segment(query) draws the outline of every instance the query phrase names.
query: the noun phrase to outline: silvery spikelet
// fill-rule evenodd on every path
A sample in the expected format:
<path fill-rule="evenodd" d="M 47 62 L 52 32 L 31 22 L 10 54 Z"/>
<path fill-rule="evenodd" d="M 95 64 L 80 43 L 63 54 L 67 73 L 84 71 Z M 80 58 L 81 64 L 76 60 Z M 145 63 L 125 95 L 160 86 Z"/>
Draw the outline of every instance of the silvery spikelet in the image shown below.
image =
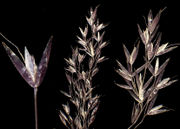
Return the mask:
<path fill-rule="evenodd" d="M 26 47 L 25 46 L 24 53 L 24 57 L 22 54 L 19 50 L 17 46 L 16 46 L 1 34 L 7 41 L 17 49 L 22 59 L 22 62 L 21 60 L 4 42 L 2 43 L 10 59 L 17 70 L 23 78 L 34 90 L 34 98 L 35 116 L 35 128 L 38 129 L 38 121 L 37 104 L 37 94 L 38 88 L 42 82 L 44 78 L 48 65 L 51 49 L 52 40 L 52 36 L 49 40 L 44 51 L 41 59 L 39 65 L 36 64 L 34 56 L 31 55 Z"/>

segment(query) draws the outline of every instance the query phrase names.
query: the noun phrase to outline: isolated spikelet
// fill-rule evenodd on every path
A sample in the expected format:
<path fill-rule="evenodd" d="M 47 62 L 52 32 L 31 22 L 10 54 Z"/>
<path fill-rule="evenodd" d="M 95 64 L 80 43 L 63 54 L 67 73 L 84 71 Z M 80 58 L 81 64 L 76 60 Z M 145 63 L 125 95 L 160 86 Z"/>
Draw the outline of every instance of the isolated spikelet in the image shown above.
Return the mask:
<path fill-rule="evenodd" d="M 167 59 L 161 66 L 160 63 L 160 55 L 162 55 L 173 50 L 173 49 L 178 48 L 176 44 L 172 45 L 174 44 L 169 45 L 169 43 L 165 43 L 161 45 L 160 46 L 161 38 L 162 34 L 157 32 L 159 27 L 159 24 L 160 16 L 163 10 L 160 10 L 157 15 L 153 18 L 152 12 L 150 9 L 147 19 L 148 22 L 146 27 L 145 30 L 141 30 L 140 25 L 138 25 L 138 30 L 140 37 L 141 40 L 144 45 L 145 51 L 144 61 L 144 65 L 143 65 L 136 69 L 133 65 L 137 57 L 138 53 L 139 43 L 134 48 L 131 54 L 130 53 L 125 45 L 123 45 L 124 51 L 126 58 L 127 68 L 126 68 L 118 61 L 117 60 L 118 65 L 120 68 L 116 70 L 117 73 L 124 78 L 124 79 L 127 84 L 120 84 L 116 83 L 116 85 L 122 88 L 127 90 L 134 99 L 135 100 L 132 112 L 131 119 L 132 124 L 131 125 L 128 129 L 132 128 L 134 129 L 138 127 L 143 121 L 146 116 L 150 115 L 154 115 L 162 113 L 169 111 L 169 110 L 164 108 L 163 105 L 155 106 L 154 108 L 154 104 L 156 100 L 157 96 L 159 90 L 168 86 L 172 84 L 178 80 L 173 80 L 172 81 L 170 77 L 163 79 L 163 75 L 166 67 L 169 61 L 169 59 Z M 153 67 L 152 63 L 156 63 Z"/>
<path fill-rule="evenodd" d="M 72 129 L 88 129 L 93 122 L 94 120 L 99 106 L 100 100 L 99 101 L 100 96 L 98 95 L 93 94 L 94 86 L 93 88 L 92 83 L 93 77 L 98 73 L 99 69 L 97 65 L 107 59 L 103 56 L 101 56 L 101 51 L 107 44 L 108 43 L 103 41 L 104 32 L 101 31 L 107 26 L 102 23 L 99 23 L 99 19 L 97 19 L 97 11 L 98 7 L 97 7 L 93 10 L 91 7 L 90 12 L 90 16 L 86 17 L 87 23 L 88 23 L 84 29 L 80 28 L 79 28 L 81 35 L 82 36 L 77 36 L 78 40 L 79 46 L 73 49 L 72 50 L 72 57 L 65 59 L 66 63 L 67 63 L 67 67 L 65 67 L 65 72 L 67 79 L 69 83 L 69 90 L 67 93 L 63 91 L 61 92 L 66 96 L 67 96 L 72 103 L 75 107 L 77 109 L 71 111 L 71 107 L 67 104 L 63 104 L 63 111 L 60 111 L 59 115 L 62 122 L 67 128 Z"/>
<path fill-rule="evenodd" d="M 23 55 L 19 50 L 19 48 L 5 37 L 5 36 L 0 33 L 0 34 L 5 40 L 16 48 L 20 55 L 22 59 L 22 62 L 21 59 L 5 44 L 7 43 L 2 42 L 2 44 L 7 54 L 15 67 L 22 77 L 34 90 L 34 99 L 35 117 L 35 129 L 38 129 L 38 113 L 37 98 L 38 88 L 42 82 L 43 80 L 47 69 L 50 56 L 52 41 L 52 39 L 53 37 L 50 38 L 42 55 L 42 57 L 40 61 L 39 65 L 36 64 L 34 56 L 32 56 L 29 52 L 25 46 L 24 53 L 24 57 Z"/>
<path fill-rule="evenodd" d="M 7 43 L 2 42 L 2 44 L 6 51 L 9 57 L 13 64 L 16 68 L 17 70 L 27 83 L 33 88 L 37 88 L 42 82 L 44 78 L 48 65 L 51 50 L 52 38 L 53 37 L 51 37 L 48 42 L 44 51 L 41 59 L 39 65 L 36 65 L 35 58 L 29 52 L 25 46 L 24 53 L 24 57 L 23 55 L 15 45 L 11 42 L 10 43 L 18 49 L 19 54 L 20 54 L 23 61 L 21 61 L 21 59 L 5 44 Z"/>

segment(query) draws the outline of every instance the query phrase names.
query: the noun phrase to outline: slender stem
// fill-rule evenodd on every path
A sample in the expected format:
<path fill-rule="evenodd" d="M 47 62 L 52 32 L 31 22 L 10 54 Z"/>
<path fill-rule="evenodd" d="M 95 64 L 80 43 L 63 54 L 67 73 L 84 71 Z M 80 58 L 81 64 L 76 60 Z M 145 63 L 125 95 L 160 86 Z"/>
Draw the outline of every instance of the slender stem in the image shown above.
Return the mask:
<path fill-rule="evenodd" d="M 38 113 L 37 100 L 37 94 L 38 88 L 36 86 L 34 89 L 34 104 L 35 118 L 35 129 L 38 129 Z"/>
<path fill-rule="evenodd" d="M 137 117 L 133 123 L 127 128 L 130 129 L 137 123 L 137 122 L 143 110 L 142 108 L 140 112 L 138 116 L 137 114 Z"/>
<path fill-rule="evenodd" d="M 136 129 L 141 123 L 142 125 L 142 123 L 144 120 L 146 116 L 147 115 L 144 115 L 140 122 L 136 125 L 134 129 Z"/>
<path fill-rule="evenodd" d="M 130 125 L 128 129 L 131 129 L 137 122 L 141 114 L 144 110 L 146 107 L 148 103 L 146 102 L 143 107 L 142 106 L 138 116 L 137 115 L 137 119 Z M 146 116 L 146 114 L 144 114 L 142 119 L 140 123 L 141 124 Z"/>
<path fill-rule="evenodd" d="M 134 126 L 136 122 L 135 122 L 129 126 L 128 129 L 130 129 Z"/>
<path fill-rule="evenodd" d="M 142 124 L 142 123 L 144 120 L 146 116 L 146 113 L 141 120 L 134 128 L 135 129 L 141 124 Z M 131 129 L 137 122 L 138 121 L 134 122 L 134 123 L 130 125 L 128 129 Z"/>

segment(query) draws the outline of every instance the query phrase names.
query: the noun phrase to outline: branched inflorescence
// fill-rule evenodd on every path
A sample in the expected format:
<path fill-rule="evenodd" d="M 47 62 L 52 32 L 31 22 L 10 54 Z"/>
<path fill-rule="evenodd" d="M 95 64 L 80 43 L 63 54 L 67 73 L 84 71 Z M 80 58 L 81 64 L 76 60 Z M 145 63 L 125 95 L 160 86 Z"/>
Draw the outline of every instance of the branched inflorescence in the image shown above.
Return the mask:
<path fill-rule="evenodd" d="M 157 32 L 159 27 L 159 22 L 160 16 L 163 10 L 160 10 L 154 18 L 153 19 L 152 11 L 149 12 L 147 19 L 148 22 L 145 30 L 143 32 L 141 29 L 139 25 L 138 24 L 138 29 L 141 40 L 144 45 L 145 51 L 145 55 L 143 56 L 144 60 L 144 64 L 138 68 L 134 68 L 134 63 L 137 57 L 142 55 L 138 55 L 138 54 L 139 50 L 139 43 L 135 46 L 132 52 L 130 54 L 129 52 L 125 45 L 123 45 L 125 56 L 126 56 L 127 68 L 126 68 L 118 61 L 117 60 L 118 65 L 120 68 L 116 70 L 117 73 L 124 78 L 126 84 L 118 84 L 116 85 L 127 90 L 134 99 L 135 100 L 134 105 L 132 111 L 131 122 L 131 126 L 127 129 L 133 128 L 137 128 L 143 121 L 146 116 L 150 115 L 154 115 L 162 113 L 169 111 L 170 110 L 166 108 L 162 105 L 154 106 L 157 96 L 159 90 L 164 88 L 168 86 L 177 81 L 178 80 L 170 80 L 172 79 L 170 77 L 164 78 L 163 77 L 164 72 L 169 60 L 168 58 L 162 65 L 160 65 L 159 60 L 159 56 L 160 56 L 170 51 L 171 51 L 177 47 L 178 46 L 174 44 L 168 45 L 168 43 L 162 44 L 160 46 L 161 37 L 161 33 Z"/>
<path fill-rule="evenodd" d="M 69 84 L 68 86 L 69 88 L 68 92 L 66 92 L 62 91 L 63 94 L 68 97 L 71 102 L 72 103 L 63 104 L 63 111 L 61 110 L 59 114 L 60 118 L 62 122 L 67 128 L 72 129 L 88 129 L 93 122 L 94 121 L 99 104 L 99 100 L 100 96 L 96 94 L 93 93 L 94 88 L 92 84 L 93 77 L 95 76 L 99 69 L 97 65 L 102 62 L 106 59 L 104 56 L 101 56 L 101 51 L 107 44 L 108 43 L 103 41 L 104 32 L 100 32 L 107 26 L 97 20 L 97 10 L 98 6 L 93 10 L 91 7 L 90 12 L 90 17 L 86 17 L 87 23 L 88 23 L 85 29 L 80 28 L 81 36 L 77 36 L 78 40 L 78 42 L 80 45 L 72 50 L 72 57 L 64 60 L 67 62 L 67 66 L 65 68 L 65 73 Z M 75 109 L 75 111 L 71 106 L 69 105 L 74 105 Z"/>

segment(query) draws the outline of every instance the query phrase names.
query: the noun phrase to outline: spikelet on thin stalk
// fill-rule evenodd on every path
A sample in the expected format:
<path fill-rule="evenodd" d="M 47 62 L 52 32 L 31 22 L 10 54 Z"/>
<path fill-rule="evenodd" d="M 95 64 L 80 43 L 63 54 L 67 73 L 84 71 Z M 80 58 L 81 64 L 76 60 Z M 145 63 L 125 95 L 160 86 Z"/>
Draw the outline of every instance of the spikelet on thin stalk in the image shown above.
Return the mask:
<path fill-rule="evenodd" d="M 42 82 L 44 78 L 48 65 L 51 49 L 52 41 L 52 37 L 50 38 L 42 55 L 42 57 L 40 61 L 39 65 L 36 64 L 34 56 L 32 56 L 29 52 L 25 46 L 24 55 L 23 57 L 23 55 L 20 51 L 18 47 L 13 43 L 9 40 L 3 35 L 0 32 L 0 34 L 5 40 L 16 48 L 18 52 L 21 57 L 20 58 L 5 44 L 7 43 L 2 42 L 2 44 L 7 54 L 15 67 L 22 77 L 34 90 L 34 103 L 35 121 L 35 129 L 38 129 L 38 113 L 37 98 L 38 88 Z M 20 59 L 21 58 L 23 59 Z"/>
<path fill-rule="evenodd" d="M 134 129 L 138 127 L 143 121 L 146 116 L 150 115 L 154 115 L 162 113 L 169 111 L 169 110 L 162 105 L 156 106 L 154 106 L 157 96 L 159 90 L 168 86 L 177 81 L 178 80 L 173 80 L 172 81 L 170 77 L 163 79 L 163 75 L 166 67 L 169 61 L 169 59 L 168 59 L 161 65 L 160 66 L 160 61 L 159 58 L 161 57 L 159 56 L 171 51 L 176 48 L 178 44 L 173 44 L 169 45 L 169 43 L 161 44 L 160 45 L 161 39 L 161 34 L 162 33 L 158 32 L 160 16 L 163 11 L 164 10 L 160 10 L 155 17 L 153 17 L 152 12 L 153 11 L 150 11 L 147 17 L 147 22 L 145 30 L 142 31 L 139 25 L 138 26 L 138 30 L 140 37 L 141 40 L 144 46 L 145 52 L 143 56 L 144 58 L 144 64 L 138 68 L 135 68 L 134 65 L 136 59 L 139 51 L 139 42 L 137 46 L 136 44 L 131 54 L 128 50 L 125 45 L 123 45 L 125 56 L 126 56 L 127 68 L 125 68 L 118 60 L 118 66 L 121 67 L 115 71 L 119 74 L 119 75 L 123 77 L 123 78 L 127 84 L 118 84 L 116 85 L 127 90 L 133 98 L 135 102 L 133 108 L 131 118 L 131 124 L 129 128 L 128 129 L 132 128 Z M 152 65 L 154 62 L 154 66 Z"/>
<path fill-rule="evenodd" d="M 65 68 L 65 72 L 67 79 L 69 83 L 69 91 L 67 92 L 62 91 L 63 94 L 68 97 L 71 103 L 63 104 L 63 110 L 60 111 L 59 116 L 63 124 L 69 129 L 88 129 L 93 122 L 95 118 L 98 107 L 100 102 L 99 98 L 101 97 L 98 95 L 93 93 L 94 88 L 92 84 L 93 78 L 99 70 L 98 66 L 99 62 L 100 63 L 107 59 L 103 56 L 101 56 L 101 51 L 107 44 L 108 43 L 103 41 L 104 31 L 102 33 L 102 30 L 107 26 L 97 20 L 97 11 L 98 7 L 97 7 L 93 10 L 91 7 L 90 12 L 90 16 L 86 17 L 87 23 L 85 29 L 79 28 L 80 30 L 81 36 L 77 36 L 79 45 L 76 48 L 72 49 L 72 57 L 65 59 L 67 65 Z M 75 107 L 75 110 L 70 106 L 72 103 Z"/>

